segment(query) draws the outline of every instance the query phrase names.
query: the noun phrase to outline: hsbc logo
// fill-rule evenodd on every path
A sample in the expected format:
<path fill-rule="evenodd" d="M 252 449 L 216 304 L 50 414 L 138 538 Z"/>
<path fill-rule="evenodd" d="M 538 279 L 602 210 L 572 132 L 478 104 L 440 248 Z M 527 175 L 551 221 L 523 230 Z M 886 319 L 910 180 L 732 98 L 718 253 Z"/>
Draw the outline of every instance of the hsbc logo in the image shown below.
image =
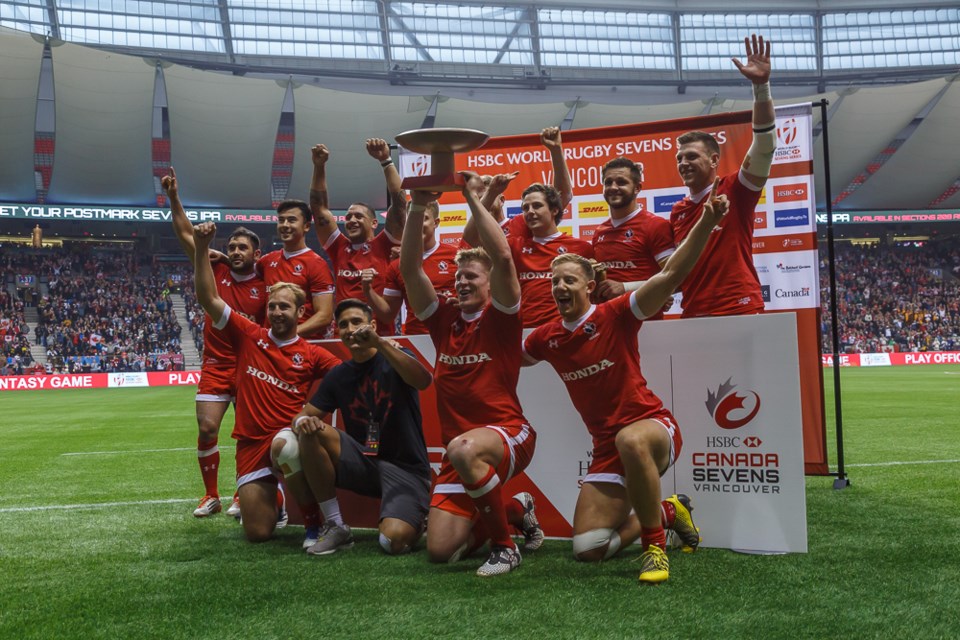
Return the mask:
<path fill-rule="evenodd" d="M 755 229 L 764 229 L 768 227 L 767 220 L 767 213 L 764 211 L 756 211 L 754 215 L 754 225 Z"/>
<path fill-rule="evenodd" d="M 773 187 L 775 203 L 803 201 L 807 199 L 808 190 L 806 184 L 802 183 L 777 186 Z"/>

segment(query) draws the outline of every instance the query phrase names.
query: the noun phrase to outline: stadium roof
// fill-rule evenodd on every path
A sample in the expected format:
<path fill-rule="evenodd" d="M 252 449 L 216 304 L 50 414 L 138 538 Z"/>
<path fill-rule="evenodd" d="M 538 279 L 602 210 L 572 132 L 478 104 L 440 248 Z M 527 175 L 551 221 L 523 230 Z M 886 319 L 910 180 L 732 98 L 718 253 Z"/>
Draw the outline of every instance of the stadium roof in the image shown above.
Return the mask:
<path fill-rule="evenodd" d="M 151 202 L 157 192 L 151 142 L 165 138 L 170 158 L 184 180 L 184 199 L 196 205 L 265 207 L 280 194 L 270 180 L 278 129 L 288 128 L 293 157 L 286 173 L 291 195 L 302 195 L 309 180 L 309 146 L 320 141 L 331 147 L 335 206 L 362 198 L 383 205 L 381 174 L 363 152 L 361 139 L 423 126 L 471 126 L 499 135 L 530 132 L 562 121 L 575 128 L 689 116 L 749 108 L 749 90 L 728 59 L 740 54 L 744 33 L 762 32 L 774 42 L 774 95 L 779 103 L 829 99 L 834 193 L 839 207 L 871 209 L 960 206 L 959 129 L 951 124 L 960 104 L 954 78 L 960 64 L 960 8 L 955 4 L 872 1 L 826 2 L 740 2 L 720 13 L 715 2 L 555 0 L 536 4 L 515 1 L 438 3 L 355 0 L 181 0 L 166 2 L 126 0 L 15 0 L 0 2 L 0 25 L 18 30 L 0 32 L 0 77 L 4 78 L 0 118 L 13 124 L 0 130 L 0 199 L 28 201 L 35 199 L 34 131 L 55 136 L 57 142 L 47 201 Z M 818 203 L 824 203 L 823 180 L 818 182 Z M 53 46 L 44 58 L 43 41 Z"/>

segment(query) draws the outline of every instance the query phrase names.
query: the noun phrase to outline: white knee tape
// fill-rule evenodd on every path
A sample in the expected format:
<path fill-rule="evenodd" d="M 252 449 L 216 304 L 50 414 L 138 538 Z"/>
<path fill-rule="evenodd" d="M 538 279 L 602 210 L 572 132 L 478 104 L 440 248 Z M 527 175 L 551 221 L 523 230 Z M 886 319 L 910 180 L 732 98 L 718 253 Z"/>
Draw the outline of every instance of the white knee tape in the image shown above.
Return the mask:
<path fill-rule="evenodd" d="M 274 438 L 274 442 L 279 441 L 283 441 L 283 446 L 276 457 L 275 461 L 283 473 L 286 478 L 302 470 L 301 466 L 299 448 L 297 438 L 290 429 L 282 429 Z"/>
<path fill-rule="evenodd" d="M 604 560 L 610 558 L 619 550 L 621 541 L 619 535 L 613 529 L 605 528 L 601 528 L 588 531 L 584 533 L 573 536 L 573 548 L 574 554 L 578 556 L 583 553 L 607 546 L 604 556 Z"/>
<path fill-rule="evenodd" d="M 393 554 L 392 547 L 392 543 L 391 539 L 382 533 L 379 533 L 379 543 L 382 548 L 389 554 Z"/>

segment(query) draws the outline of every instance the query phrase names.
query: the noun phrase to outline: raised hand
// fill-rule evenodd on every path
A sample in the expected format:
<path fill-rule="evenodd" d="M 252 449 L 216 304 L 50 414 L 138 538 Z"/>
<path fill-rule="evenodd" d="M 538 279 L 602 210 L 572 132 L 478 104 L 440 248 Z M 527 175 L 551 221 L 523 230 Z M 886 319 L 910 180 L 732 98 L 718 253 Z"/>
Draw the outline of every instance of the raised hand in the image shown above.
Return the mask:
<path fill-rule="evenodd" d="M 714 182 L 712 189 L 704 204 L 702 216 L 708 222 L 715 226 L 721 221 L 726 214 L 729 208 L 729 202 L 726 195 L 718 195 L 717 192 L 720 179 L 718 177 Z"/>
<path fill-rule="evenodd" d="M 311 150 L 313 164 L 322 166 L 326 164 L 330 156 L 330 152 L 324 144 L 317 144 L 312 147 Z"/>
<path fill-rule="evenodd" d="M 731 59 L 741 74 L 754 84 L 763 84 L 768 82 L 771 73 L 770 54 L 770 41 L 764 41 L 763 37 L 755 34 L 744 39 L 746 55 L 746 64 L 735 58 Z"/>
<path fill-rule="evenodd" d="M 194 226 L 194 239 L 197 246 L 209 246 L 216 233 L 216 225 L 212 222 L 203 222 Z"/>
<path fill-rule="evenodd" d="M 508 187 L 511 182 L 519 176 L 520 171 L 516 171 L 506 174 L 497 174 L 492 177 L 488 190 L 498 194 L 503 193 Z"/>
<path fill-rule="evenodd" d="M 369 292 L 370 289 L 375 278 L 378 274 L 377 270 L 373 268 L 368 268 L 361 271 L 361 282 L 364 292 Z"/>
<path fill-rule="evenodd" d="M 161 180 L 161 186 L 168 196 L 168 197 L 172 199 L 178 195 L 178 187 L 177 180 L 174 168 L 171 166 L 169 169 L 169 174 L 162 177 Z"/>
<path fill-rule="evenodd" d="M 547 127 L 542 130 L 540 136 L 541 144 L 549 150 L 561 149 L 562 142 L 561 137 L 561 131 L 559 127 Z"/>
<path fill-rule="evenodd" d="M 391 158 L 389 144 L 383 138 L 370 138 L 365 141 L 367 153 L 376 160 L 383 162 Z"/>
<path fill-rule="evenodd" d="M 483 180 L 476 172 L 468 171 L 459 171 L 460 175 L 463 176 L 465 182 L 461 192 L 469 199 L 471 195 L 483 190 Z M 497 180 L 495 176 L 494 181 Z"/>

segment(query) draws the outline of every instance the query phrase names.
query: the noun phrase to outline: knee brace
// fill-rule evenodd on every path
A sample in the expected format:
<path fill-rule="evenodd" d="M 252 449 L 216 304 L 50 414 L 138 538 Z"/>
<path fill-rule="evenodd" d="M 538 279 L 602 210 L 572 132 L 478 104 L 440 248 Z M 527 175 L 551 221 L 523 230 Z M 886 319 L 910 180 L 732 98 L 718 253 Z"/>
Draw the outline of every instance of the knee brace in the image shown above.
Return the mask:
<path fill-rule="evenodd" d="M 573 536 L 573 551 L 576 556 L 606 546 L 607 549 L 604 555 L 604 559 L 608 559 L 614 555 L 620 548 L 621 541 L 618 533 L 612 529 L 606 528 L 601 528 L 588 531 L 584 533 Z"/>
<path fill-rule="evenodd" d="M 282 472 L 284 477 L 288 477 L 296 473 L 301 471 L 301 466 L 299 448 L 297 438 L 290 429 L 282 429 L 274 438 L 274 442 L 282 441 L 283 445 L 275 458 L 275 462 Z"/>

